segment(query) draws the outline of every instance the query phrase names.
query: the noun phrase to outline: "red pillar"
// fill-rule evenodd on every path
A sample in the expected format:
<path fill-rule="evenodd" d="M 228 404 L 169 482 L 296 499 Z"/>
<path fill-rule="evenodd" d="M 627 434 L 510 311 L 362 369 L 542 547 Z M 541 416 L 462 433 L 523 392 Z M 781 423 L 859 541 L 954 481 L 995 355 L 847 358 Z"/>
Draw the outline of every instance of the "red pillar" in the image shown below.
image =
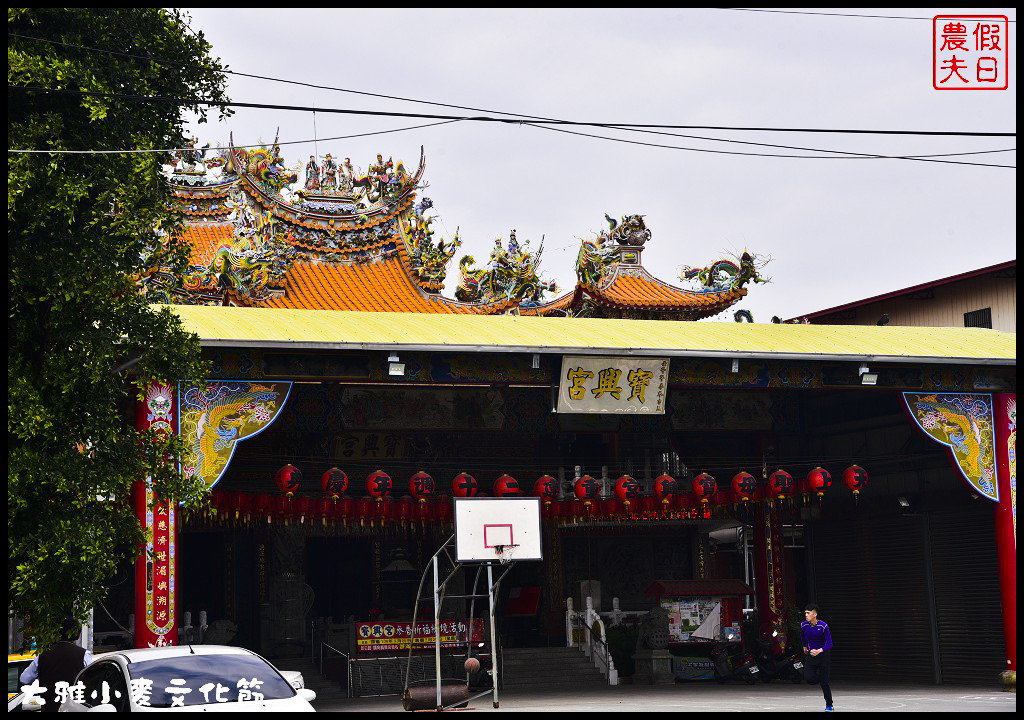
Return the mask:
<path fill-rule="evenodd" d="M 1015 511 L 1015 394 L 994 394 L 995 438 L 997 466 L 997 480 L 999 500 L 996 510 L 996 534 L 999 562 L 1003 623 L 1006 646 L 1007 670 L 1016 671 L 1016 554 Z"/>
<path fill-rule="evenodd" d="M 136 560 L 135 605 L 135 647 L 178 645 L 176 602 L 177 596 L 176 580 L 177 508 L 176 502 L 163 500 L 154 496 L 146 481 L 137 481 L 133 489 L 133 506 L 140 523 L 151 535 L 146 547 L 141 548 Z M 154 384 L 148 389 L 145 401 L 136 403 L 136 426 L 140 431 L 151 429 L 167 433 L 176 432 L 175 392 L 172 386 Z"/>
<path fill-rule="evenodd" d="M 783 552 L 780 514 L 777 504 L 773 499 L 755 504 L 753 529 L 754 539 L 755 572 L 756 576 L 755 593 L 759 622 L 759 628 L 762 633 L 770 635 L 774 625 L 782 618 L 784 612 L 783 577 Z"/>

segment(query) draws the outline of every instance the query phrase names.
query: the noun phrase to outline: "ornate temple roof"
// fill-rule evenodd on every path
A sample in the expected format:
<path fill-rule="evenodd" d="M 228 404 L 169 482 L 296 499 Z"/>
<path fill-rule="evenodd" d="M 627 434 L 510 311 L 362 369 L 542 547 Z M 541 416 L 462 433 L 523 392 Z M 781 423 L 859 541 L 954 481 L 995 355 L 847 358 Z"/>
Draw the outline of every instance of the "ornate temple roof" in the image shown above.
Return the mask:
<path fill-rule="evenodd" d="M 408 172 L 403 163 L 379 155 L 364 175 L 346 158 L 309 158 L 304 179 L 284 165 L 276 139 L 272 145 L 247 149 L 229 146 L 208 156 L 207 148 L 182 153 L 166 170 L 173 202 L 186 218 L 185 238 L 193 246 L 190 269 L 180 284 L 166 268 L 156 268 L 139 281 L 145 294 L 153 301 L 180 304 L 231 305 L 274 308 L 487 315 L 506 314 L 693 320 L 718 314 L 746 296 L 745 282 L 759 282 L 752 255 L 735 262 L 723 260 L 698 271 L 687 268 L 681 279 L 699 284 L 695 290 L 682 289 L 652 276 L 639 261 L 651 234 L 640 215 L 625 216 L 620 222 L 606 216 L 611 229 L 581 243 L 573 290 L 546 303 L 544 295 L 559 292 L 555 283 L 541 279 L 539 271 L 544 241 L 534 251 L 512 231 L 506 246 L 499 238 L 481 267 L 470 255 L 461 257 L 456 300 L 441 295 L 448 265 L 461 243 L 457 234 L 448 240 L 435 238 L 431 199 L 415 200 L 426 165 L 422 148 L 416 172 Z"/>

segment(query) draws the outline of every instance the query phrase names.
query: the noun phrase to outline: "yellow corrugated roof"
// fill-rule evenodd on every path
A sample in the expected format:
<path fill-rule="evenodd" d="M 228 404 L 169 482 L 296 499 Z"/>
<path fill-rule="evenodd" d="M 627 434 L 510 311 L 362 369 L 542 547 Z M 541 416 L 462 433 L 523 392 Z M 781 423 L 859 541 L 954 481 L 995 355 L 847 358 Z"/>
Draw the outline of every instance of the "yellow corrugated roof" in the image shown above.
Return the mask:
<path fill-rule="evenodd" d="M 269 347 L 299 349 L 379 349 L 548 352 L 591 354 L 852 359 L 939 361 L 1016 365 L 1016 334 L 977 328 L 764 324 L 509 316 L 450 315 L 171 305 L 187 329 L 198 334 L 203 346 Z"/>

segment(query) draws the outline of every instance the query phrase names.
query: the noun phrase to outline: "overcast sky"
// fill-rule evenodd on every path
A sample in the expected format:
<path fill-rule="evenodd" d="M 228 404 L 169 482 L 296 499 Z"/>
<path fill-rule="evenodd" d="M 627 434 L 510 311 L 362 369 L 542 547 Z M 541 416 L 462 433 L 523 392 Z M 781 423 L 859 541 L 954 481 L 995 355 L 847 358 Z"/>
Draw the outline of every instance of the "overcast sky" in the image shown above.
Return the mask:
<path fill-rule="evenodd" d="M 1009 90 L 957 92 L 932 89 L 932 17 L 944 9 L 828 10 L 930 18 L 926 20 L 858 18 L 713 10 L 382 10 L 190 9 L 193 30 L 204 32 L 218 55 L 232 70 L 343 88 L 551 118 L 597 122 L 818 128 L 1016 132 L 1016 24 L 1010 23 Z M 461 122 L 375 137 L 319 142 L 316 151 L 346 157 L 364 171 L 378 152 L 415 166 L 421 144 L 426 148 L 428 190 L 440 219 L 433 227 L 449 237 L 459 227 L 463 245 L 449 269 L 446 294 L 452 296 L 462 253 L 485 260 L 495 239 L 515 227 L 519 240 L 546 241 L 541 271 L 567 289 L 575 285 L 574 263 L 580 240 L 608 227 L 603 215 L 643 214 L 653 235 L 642 260 L 651 273 L 675 285 L 681 265 L 701 266 L 744 249 L 773 258 L 765 271 L 772 283 L 754 286 L 741 304 L 761 323 L 776 315 L 786 318 L 1015 258 L 1015 170 L 889 159 L 798 159 L 736 156 L 639 146 L 560 133 L 528 126 Z M 950 153 L 1015 147 L 1015 138 L 929 137 L 677 130 L 682 133 L 747 141 L 890 155 Z M 229 95 L 234 101 L 445 114 L 461 111 L 229 76 Z M 226 142 L 231 130 L 238 145 L 271 140 L 278 125 L 282 141 L 313 139 L 315 121 L 310 113 L 243 108 L 226 122 L 194 126 L 202 142 Z M 316 114 L 317 139 L 423 124 L 430 120 Z M 793 152 L 760 147 L 588 128 L 575 130 L 646 142 L 742 152 Z M 287 165 L 304 164 L 314 147 L 310 144 L 283 148 Z M 1016 165 L 1012 152 L 949 159 Z M 1006 15 L 1014 21 L 1014 9 L 970 11 Z"/>

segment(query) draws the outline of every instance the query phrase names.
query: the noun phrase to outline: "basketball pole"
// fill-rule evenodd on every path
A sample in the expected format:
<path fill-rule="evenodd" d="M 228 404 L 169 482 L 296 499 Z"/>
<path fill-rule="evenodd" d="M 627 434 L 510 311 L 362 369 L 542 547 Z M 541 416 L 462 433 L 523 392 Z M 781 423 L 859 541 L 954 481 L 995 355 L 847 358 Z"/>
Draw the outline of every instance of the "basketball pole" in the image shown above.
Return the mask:
<path fill-rule="evenodd" d="M 496 710 L 499 706 L 498 693 L 499 670 L 498 657 L 496 647 L 496 633 L 495 610 L 496 601 L 495 594 L 495 587 L 493 581 L 492 563 L 487 563 L 487 570 L 489 597 L 490 630 L 491 640 L 492 676 L 493 700 L 493 706 Z"/>
<path fill-rule="evenodd" d="M 434 604 L 435 654 L 436 688 L 437 711 L 441 711 L 443 707 L 441 695 L 441 646 L 439 628 L 440 622 L 439 577 L 438 557 L 436 553 L 433 558 L 433 580 L 434 590 L 433 594 Z"/>

